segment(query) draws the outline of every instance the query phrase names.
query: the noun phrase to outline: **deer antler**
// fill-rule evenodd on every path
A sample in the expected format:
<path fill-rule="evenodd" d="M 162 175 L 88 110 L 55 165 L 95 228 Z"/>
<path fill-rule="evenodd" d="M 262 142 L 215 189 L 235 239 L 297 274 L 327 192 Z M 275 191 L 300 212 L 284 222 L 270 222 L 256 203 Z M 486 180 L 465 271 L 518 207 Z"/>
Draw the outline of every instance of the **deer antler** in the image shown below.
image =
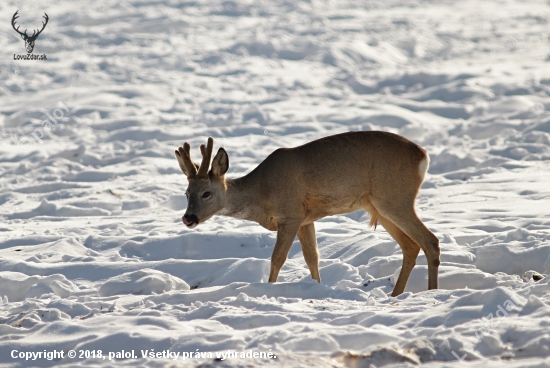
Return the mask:
<path fill-rule="evenodd" d="M 36 39 L 41 33 L 45 28 L 48 23 L 49 19 L 49 18 L 46 12 L 44 16 L 45 22 L 41 22 L 43 23 L 43 25 L 42 29 L 38 30 L 34 30 L 33 35 L 28 37 L 27 30 L 26 28 L 24 33 L 23 33 L 19 31 L 20 26 L 16 26 L 16 19 L 20 18 L 19 17 L 18 12 L 17 10 L 12 17 L 12 22 L 11 22 L 13 29 L 17 32 L 26 40 L 27 40 L 31 41 Z"/>
<path fill-rule="evenodd" d="M 178 148 L 175 152 L 176 157 L 178 162 L 181 169 L 188 177 L 192 177 L 196 176 L 197 172 L 197 167 L 192 161 L 190 155 L 190 146 L 186 141 L 183 146 Z"/>
<path fill-rule="evenodd" d="M 210 165 L 213 148 L 213 138 L 209 136 L 206 148 L 203 143 L 200 147 L 200 148 L 202 156 L 203 156 L 202 161 L 197 174 L 199 176 L 207 176 Z"/>
<path fill-rule="evenodd" d="M 17 26 L 17 29 L 16 26 L 16 19 L 19 18 L 18 11 L 18 9 L 14 14 L 12 18 L 12 19 L 11 23 L 14 30 L 22 36 L 26 38 L 28 38 L 26 31 L 26 29 L 24 33 L 23 33 L 19 31 L 20 26 Z"/>
<path fill-rule="evenodd" d="M 46 15 L 42 17 L 45 19 L 45 22 L 41 22 L 43 23 L 43 26 L 42 28 L 37 34 L 35 30 L 33 33 L 33 37 L 32 35 L 31 38 L 37 38 L 45 28 L 49 20 L 47 13 L 44 14 Z M 34 34 L 36 33 L 36 35 Z"/>

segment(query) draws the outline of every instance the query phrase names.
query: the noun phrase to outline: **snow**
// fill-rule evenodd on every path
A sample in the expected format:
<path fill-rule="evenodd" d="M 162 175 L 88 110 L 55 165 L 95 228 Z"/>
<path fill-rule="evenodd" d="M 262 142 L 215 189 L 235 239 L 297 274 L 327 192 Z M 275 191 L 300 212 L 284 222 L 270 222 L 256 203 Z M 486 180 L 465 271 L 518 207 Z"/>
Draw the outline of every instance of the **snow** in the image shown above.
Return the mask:
<path fill-rule="evenodd" d="M 0 364 L 14 367 L 66 365 L 142 366 L 159 367 L 167 364 L 226 367 L 260 366 L 327 367 L 411 366 L 442 367 L 550 367 L 550 221 L 550 98 L 549 39 L 550 5 L 547 1 L 322 1 L 130 0 L 118 1 L 7 1 L 0 4 L 2 14 L 20 13 L 18 24 L 36 28 L 45 10 L 51 21 L 35 43 L 35 54 L 47 53 L 48 61 L 11 60 L 11 54 L 24 54 L 23 41 L 4 20 L 0 45 L 6 57 L 0 59 L 0 217 Z M 426 257 L 421 252 L 403 295 L 389 297 L 403 260 L 398 244 L 381 228 L 372 231 L 364 211 L 324 218 L 316 223 L 322 285 L 312 281 L 296 240 L 276 285 L 266 283 L 275 236 L 254 223 L 217 216 L 191 230 L 182 225 L 187 182 L 172 153 L 186 140 L 195 159 L 209 135 L 227 150 L 230 159 L 229 178 L 246 174 L 278 147 L 293 147 L 324 136 L 354 130 L 383 130 L 400 134 L 423 146 L 430 154 L 430 167 L 415 206 L 422 220 L 441 241 L 440 289 L 428 291 Z M 64 351 L 64 358 L 26 360 L 25 352 Z M 67 357 L 68 350 L 102 352 L 102 356 Z"/>

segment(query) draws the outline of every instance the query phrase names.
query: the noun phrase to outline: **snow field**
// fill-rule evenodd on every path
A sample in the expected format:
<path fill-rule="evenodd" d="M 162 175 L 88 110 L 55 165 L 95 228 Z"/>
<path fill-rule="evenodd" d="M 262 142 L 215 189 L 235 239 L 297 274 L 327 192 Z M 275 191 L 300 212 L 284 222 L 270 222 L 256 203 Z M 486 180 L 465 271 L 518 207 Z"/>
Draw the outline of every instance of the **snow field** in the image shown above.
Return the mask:
<path fill-rule="evenodd" d="M 51 21 L 35 45 L 36 53 L 47 53 L 48 61 L 18 61 L 0 57 L 0 217 L 0 364 L 29 367 L 29 361 L 11 358 L 12 351 L 136 351 L 137 359 L 69 358 L 31 361 L 33 366 L 73 365 L 138 366 L 260 366 L 327 367 L 410 366 L 549 367 L 550 256 L 550 142 L 549 3 L 542 1 L 449 1 L 434 3 L 415 1 L 193 1 L 46 1 L 40 3 L 10 0 L 0 5 L 2 14 L 21 13 L 20 23 L 32 26 L 45 10 Z M 229 178 L 246 174 L 276 148 L 294 146 L 325 136 L 352 130 L 384 130 L 401 134 L 423 146 L 430 154 L 430 167 L 416 204 L 419 216 L 441 241 L 440 290 L 427 291 L 427 261 L 421 252 L 404 294 L 389 298 L 403 259 L 398 245 L 380 226 L 375 232 L 367 228 L 368 216 L 361 212 L 321 219 L 316 224 L 323 285 L 312 282 L 296 240 L 277 284 L 266 284 L 275 235 L 252 223 L 218 216 L 190 231 L 180 223 L 187 204 L 184 193 L 187 183 L 172 153 L 184 141 L 190 142 L 194 157 L 200 157 L 198 147 L 209 135 L 229 152 Z M 0 45 L 7 55 L 23 52 L 23 42 L 4 21 Z M 278 358 L 229 358 L 215 362 L 215 352 L 273 352 Z M 180 359 L 141 358 L 141 350 L 180 353 Z M 183 352 L 211 352 L 214 356 L 182 360 Z M 535 282 L 529 270 L 544 275 Z"/>

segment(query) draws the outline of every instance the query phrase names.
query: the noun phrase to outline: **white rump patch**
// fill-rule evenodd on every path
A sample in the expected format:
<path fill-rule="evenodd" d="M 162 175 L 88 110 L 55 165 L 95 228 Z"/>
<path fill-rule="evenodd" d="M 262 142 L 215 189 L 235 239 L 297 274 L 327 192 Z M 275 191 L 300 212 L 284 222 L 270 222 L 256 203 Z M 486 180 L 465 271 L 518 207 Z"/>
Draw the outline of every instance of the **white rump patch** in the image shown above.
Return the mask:
<path fill-rule="evenodd" d="M 428 169 L 430 160 L 428 155 L 426 155 L 425 159 L 421 160 L 419 164 L 418 171 L 419 169 L 419 175 L 421 179 L 422 183 L 424 180 L 424 178 L 426 173 Z"/>

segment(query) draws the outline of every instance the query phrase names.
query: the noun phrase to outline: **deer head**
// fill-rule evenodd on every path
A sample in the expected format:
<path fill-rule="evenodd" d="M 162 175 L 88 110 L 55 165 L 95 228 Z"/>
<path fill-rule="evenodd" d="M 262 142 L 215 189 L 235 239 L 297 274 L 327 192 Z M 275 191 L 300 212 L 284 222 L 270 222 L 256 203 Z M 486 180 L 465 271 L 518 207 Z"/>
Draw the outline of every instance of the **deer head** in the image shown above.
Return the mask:
<path fill-rule="evenodd" d="M 44 17 L 45 21 L 41 30 L 34 30 L 32 36 L 27 36 L 27 29 L 23 33 L 19 31 L 19 25 L 16 29 L 16 19 L 19 18 L 18 11 L 16 11 L 12 18 L 12 26 L 15 31 L 22 37 L 25 42 L 25 46 L 28 53 L 32 53 L 37 38 L 45 28 L 48 22 L 49 18 L 46 12 Z"/>
<path fill-rule="evenodd" d="M 228 156 L 225 150 L 221 147 L 218 151 L 212 162 L 212 168 L 209 170 L 213 147 L 213 137 L 208 138 L 207 146 L 201 145 L 200 148 L 202 156 L 202 161 L 200 166 L 196 165 L 191 159 L 190 152 L 190 145 L 186 142 L 175 151 L 176 158 L 182 171 L 187 177 L 189 185 L 186 191 L 186 195 L 188 200 L 188 207 L 182 219 L 183 223 L 189 228 L 194 228 L 200 223 L 205 221 L 224 208 L 226 201 L 226 189 L 227 191 L 225 176 L 229 166 Z"/>

